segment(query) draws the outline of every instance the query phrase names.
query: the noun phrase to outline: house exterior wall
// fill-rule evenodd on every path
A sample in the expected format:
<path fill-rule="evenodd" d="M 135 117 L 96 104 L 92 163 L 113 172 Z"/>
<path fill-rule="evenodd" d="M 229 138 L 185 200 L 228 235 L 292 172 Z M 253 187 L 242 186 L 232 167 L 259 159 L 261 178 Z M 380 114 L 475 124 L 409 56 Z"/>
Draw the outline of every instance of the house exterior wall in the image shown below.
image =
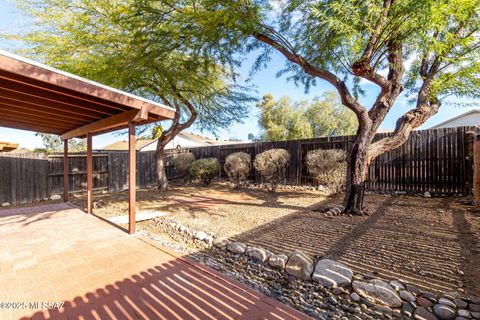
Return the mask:
<path fill-rule="evenodd" d="M 465 115 L 456 119 L 451 120 L 447 122 L 436 126 L 432 126 L 432 129 L 443 128 L 447 128 L 463 126 L 473 126 L 480 125 L 480 113 L 476 112 L 477 113 L 473 113 Z"/>
<path fill-rule="evenodd" d="M 197 147 L 204 146 L 208 145 L 208 144 L 195 141 L 186 138 L 182 136 L 177 135 L 174 139 L 167 144 L 165 149 L 174 149 L 178 147 L 179 146 L 183 148 Z M 150 144 L 146 146 L 140 150 L 141 152 L 150 151 L 155 151 L 157 146 L 157 141 L 155 142 Z"/>

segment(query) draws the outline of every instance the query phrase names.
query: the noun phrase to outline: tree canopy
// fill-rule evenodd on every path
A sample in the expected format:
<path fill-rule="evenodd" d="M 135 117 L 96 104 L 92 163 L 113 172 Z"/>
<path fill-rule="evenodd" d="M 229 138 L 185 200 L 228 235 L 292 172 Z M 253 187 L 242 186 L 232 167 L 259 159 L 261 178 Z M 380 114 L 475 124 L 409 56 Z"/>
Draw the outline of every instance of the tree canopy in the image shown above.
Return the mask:
<path fill-rule="evenodd" d="M 307 91 L 320 80 L 329 84 L 339 93 L 342 104 L 354 112 L 358 121 L 359 127 L 347 158 L 347 190 L 344 201 L 345 212 L 362 213 L 364 186 L 369 166 L 378 156 L 403 144 L 414 130 L 436 113 L 447 97 L 480 98 L 480 39 L 479 28 L 480 0 L 319 0 L 284 0 L 280 1 L 254 0 L 223 1 L 213 0 L 187 0 L 169 3 L 172 11 L 179 12 L 181 17 L 179 26 L 186 26 L 180 33 L 195 38 L 197 42 L 205 44 L 203 54 L 214 57 L 232 67 L 238 63 L 239 52 L 243 54 L 252 50 L 261 50 L 253 69 L 258 69 L 268 64 L 274 51 L 285 57 L 286 65 L 276 74 L 286 74 L 296 83 L 304 86 Z M 374 141 L 375 134 L 394 104 L 405 89 L 414 107 L 398 118 L 393 134 Z M 364 80 L 376 86 L 374 102 L 365 106 L 358 98 L 363 89 L 361 85 Z M 144 8 L 155 8 L 159 2 L 146 0 L 141 3 Z"/>
<path fill-rule="evenodd" d="M 403 80 L 406 87 L 417 93 L 428 72 L 435 77 L 429 96 L 445 97 L 451 95 L 479 98 L 479 84 L 479 0 L 324 0 L 320 1 L 302 0 L 277 1 L 257 0 L 222 1 L 209 0 L 168 2 L 170 12 L 178 12 L 177 21 L 180 33 L 209 47 L 201 52 L 207 56 L 217 55 L 219 60 L 235 65 L 239 62 L 238 52 L 246 52 L 255 49 L 263 49 L 255 67 L 260 67 L 268 63 L 271 53 L 276 50 L 285 55 L 288 61 L 280 74 L 288 73 L 293 80 L 310 88 L 319 78 L 329 82 L 339 90 L 345 77 L 350 78 L 350 83 L 357 93 L 359 79 L 363 78 L 381 86 L 388 76 L 392 45 L 401 46 L 401 55 L 397 57 L 407 63 L 403 64 L 407 71 Z M 160 13 L 165 14 L 159 7 L 164 1 L 145 1 L 137 3 L 150 16 L 160 17 Z M 367 71 L 359 73 L 362 63 L 370 65 Z"/>
<path fill-rule="evenodd" d="M 355 133 L 357 128 L 357 123 L 354 113 L 342 106 L 335 92 L 328 92 L 321 98 L 315 98 L 311 104 L 306 101 L 293 102 L 289 97 L 283 97 L 277 100 L 270 94 L 265 95 L 261 101 L 257 103 L 257 107 L 260 109 L 259 126 L 262 131 L 259 140 L 268 141 L 288 140 L 319 137 L 326 136 L 351 135 Z"/>
<path fill-rule="evenodd" d="M 346 212 L 361 213 L 364 185 L 369 166 L 376 157 L 403 144 L 412 131 L 436 113 L 447 97 L 480 98 L 480 39 L 479 28 L 480 0 L 282 0 L 278 1 L 258 0 L 221 1 L 217 0 L 134 0 L 120 1 L 94 0 L 90 1 L 74 0 L 21 0 L 47 28 L 47 32 L 30 34 L 26 40 L 44 49 L 36 51 L 48 57 L 60 49 L 65 57 L 71 54 L 70 65 L 83 61 L 85 73 L 98 63 L 106 73 L 111 69 L 128 75 L 110 74 L 110 79 L 127 79 L 126 83 L 133 84 L 132 77 L 143 75 L 160 83 L 159 89 L 165 103 L 189 105 L 187 97 L 200 106 L 206 101 L 225 104 L 224 97 L 236 97 L 231 94 L 218 96 L 217 92 L 228 92 L 223 77 L 235 78 L 235 69 L 249 52 L 260 52 L 252 70 L 257 70 L 268 64 L 274 51 L 285 57 L 285 68 L 277 70 L 308 90 L 320 80 L 324 81 L 338 92 L 342 104 L 355 113 L 359 127 L 347 159 L 347 190 L 344 203 Z M 414 107 L 399 117 L 393 134 L 375 141 L 375 134 L 390 110 L 405 89 Z M 362 104 L 358 98 L 362 91 L 362 80 L 375 85 L 374 102 L 369 106 Z M 238 107 L 215 109 L 215 116 L 206 116 L 205 121 L 216 126 L 229 123 L 220 121 L 228 110 L 242 113 Z M 153 94 L 148 85 L 138 84 L 131 88 Z M 214 86 L 225 90 L 211 90 Z M 56 49 L 49 53 L 53 44 Z M 152 72 L 161 79 L 153 77 Z"/>
<path fill-rule="evenodd" d="M 63 143 L 60 137 L 56 135 L 50 134 L 37 133 L 36 135 L 41 137 L 44 148 L 42 151 L 50 153 L 51 152 L 59 152 L 63 151 Z M 77 139 L 69 139 L 68 143 L 69 151 L 72 152 L 81 152 L 86 151 L 87 147 L 85 140 Z M 35 150 L 40 152 L 40 149 Z"/>
<path fill-rule="evenodd" d="M 18 6 L 36 19 L 33 31 L 9 37 L 23 41 L 27 47 L 21 52 L 61 69 L 167 104 L 180 110 L 178 122 L 187 121 L 194 112 L 197 119 L 199 128 L 214 131 L 227 127 L 233 122 L 240 121 L 246 113 L 253 98 L 249 93 L 249 89 L 234 82 L 234 75 L 211 57 L 198 54 L 195 46 L 179 33 L 172 20 L 167 19 L 159 23 L 152 24 L 146 16 L 138 14 L 137 7 L 138 1 L 80 0 L 17 0 Z M 168 6 L 158 3 L 162 10 L 167 10 Z"/>

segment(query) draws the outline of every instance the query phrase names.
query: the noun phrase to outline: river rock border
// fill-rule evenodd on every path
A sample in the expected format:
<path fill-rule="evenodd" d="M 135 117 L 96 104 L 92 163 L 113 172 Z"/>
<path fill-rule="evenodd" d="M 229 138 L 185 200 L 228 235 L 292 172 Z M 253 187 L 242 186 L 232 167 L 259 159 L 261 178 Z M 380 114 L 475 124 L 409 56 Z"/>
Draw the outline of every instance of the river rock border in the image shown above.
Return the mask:
<path fill-rule="evenodd" d="M 431 320 L 449 320 L 480 319 L 480 298 L 472 296 L 466 297 L 459 292 L 451 292 L 439 295 L 421 290 L 401 279 L 392 279 L 388 283 L 371 274 L 367 275 L 356 274 L 349 268 L 340 262 L 324 258 L 320 258 L 316 263 L 301 251 L 296 251 L 289 253 L 275 254 L 263 248 L 248 245 L 238 241 L 216 236 L 204 231 L 196 231 L 172 220 L 156 218 L 155 223 L 176 240 L 181 239 L 202 248 L 214 248 L 221 251 L 230 253 L 235 258 L 244 257 L 254 262 L 271 268 L 278 271 L 285 272 L 291 277 L 299 281 L 314 282 L 336 295 L 343 295 L 349 303 L 358 307 L 349 306 L 353 312 L 358 314 L 353 317 L 361 320 L 360 310 L 372 308 L 379 312 L 386 318 L 407 318 Z M 335 300 L 329 304 L 336 306 L 337 302 L 333 296 L 329 300 Z"/>

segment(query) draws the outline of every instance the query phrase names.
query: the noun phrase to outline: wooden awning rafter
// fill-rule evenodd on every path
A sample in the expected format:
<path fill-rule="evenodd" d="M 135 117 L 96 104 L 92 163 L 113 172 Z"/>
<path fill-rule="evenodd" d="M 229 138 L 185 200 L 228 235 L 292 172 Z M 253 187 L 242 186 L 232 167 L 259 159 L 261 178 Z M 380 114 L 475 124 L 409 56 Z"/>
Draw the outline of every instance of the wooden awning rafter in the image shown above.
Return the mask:
<path fill-rule="evenodd" d="M 162 104 L 139 97 L 47 66 L 4 51 L 0 50 L 0 126 L 19 129 L 59 135 L 64 141 L 64 201 L 68 201 L 69 178 L 68 165 L 68 140 L 72 138 L 87 138 L 87 212 L 91 214 L 93 207 L 92 193 L 93 187 L 93 159 L 92 136 L 115 130 L 129 128 L 129 233 L 135 232 L 135 191 L 136 185 L 135 178 L 136 174 L 135 125 L 174 118 L 175 110 Z"/>
<path fill-rule="evenodd" d="M 0 126 L 11 127 L 18 123 L 24 129 L 61 135 L 65 139 L 76 137 L 87 137 L 83 130 L 77 130 L 93 123 L 98 123 L 96 132 L 106 132 L 97 128 L 104 123 L 108 123 L 108 130 L 115 130 L 127 127 L 128 122 L 133 119 L 136 123 L 151 122 L 173 118 L 174 109 L 158 103 L 76 76 L 0 50 L 0 108 L 1 112 Z M 127 121 L 120 121 L 114 126 L 112 120 L 105 122 L 108 118 Z M 132 110 L 137 110 L 140 116 L 134 115 L 132 119 L 127 119 L 133 114 Z M 73 136 L 77 132 L 82 134 Z"/>

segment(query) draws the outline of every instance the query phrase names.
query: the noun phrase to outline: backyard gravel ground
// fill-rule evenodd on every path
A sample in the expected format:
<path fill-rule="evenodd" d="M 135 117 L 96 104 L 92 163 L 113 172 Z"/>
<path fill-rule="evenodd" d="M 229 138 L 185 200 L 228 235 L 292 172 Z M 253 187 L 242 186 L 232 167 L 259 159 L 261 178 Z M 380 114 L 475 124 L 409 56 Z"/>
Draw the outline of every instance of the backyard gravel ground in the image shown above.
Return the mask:
<path fill-rule="evenodd" d="M 427 198 L 408 196 L 367 195 L 365 200 L 368 216 L 343 216 L 325 217 L 321 208 L 340 203 L 341 197 L 331 198 L 312 190 L 279 190 L 275 195 L 256 188 L 234 190 L 226 183 L 217 183 L 207 188 L 201 185 L 175 186 L 165 194 L 154 190 L 138 190 L 138 210 L 157 210 L 168 213 L 170 218 L 190 228 L 232 238 L 279 253 L 301 250 L 313 258 L 327 257 L 343 262 L 356 272 L 373 275 L 386 279 L 400 278 L 421 288 L 437 292 L 462 291 L 476 295 L 480 295 L 480 215 L 472 213 L 456 197 Z M 95 214 L 105 217 L 127 214 L 127 192 L 122 193 L 96 195 L 97 207 Z M 77 196 L 74 202 L 81 207 L 85 205 L 84 196 Z M 138 227 L 151 230 L 153 223 L 143 222 Z"/>

